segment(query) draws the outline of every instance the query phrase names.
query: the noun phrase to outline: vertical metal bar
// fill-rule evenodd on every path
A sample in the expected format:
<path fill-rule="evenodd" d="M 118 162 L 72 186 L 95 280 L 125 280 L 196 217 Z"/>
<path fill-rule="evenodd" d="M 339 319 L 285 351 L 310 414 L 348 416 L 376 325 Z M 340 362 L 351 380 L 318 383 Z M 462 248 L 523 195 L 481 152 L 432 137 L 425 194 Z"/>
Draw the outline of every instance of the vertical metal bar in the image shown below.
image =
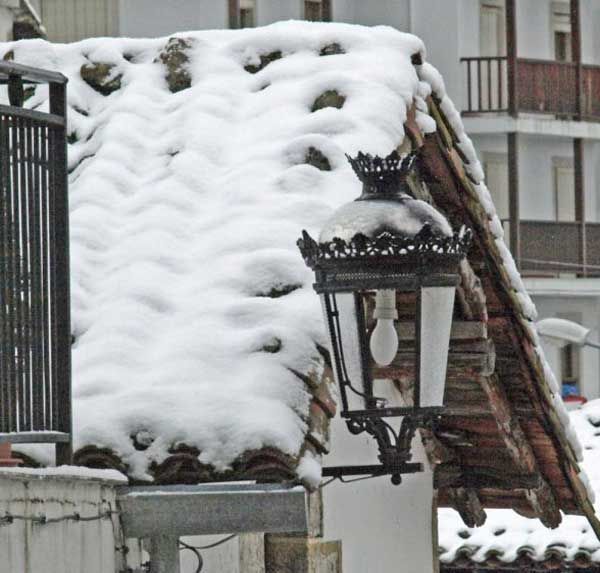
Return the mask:
<path fill-rule="evenodd" d="M 488 99 L 488 110 L 491 111 L 492 109 L 492 59 L 488 57 L 487 62 L 487 69 L 488 79 L 487 83 Z"/>
<path fill-rule="evenodd" d="M 507 68 L 508 95 L 509 111 L 514 118 L 518 115 L 518 106 L 519 98 L 517 48 L 517 33 L 516 10 L 516 0 L 506 0 L 505 14 L 506 18 L 506 24 Z"/>
<path fill-rule="evenodd" d="M 29 307 L 30 309 L 29 290 L 30 271 L 29 250 L 28 196 L 29 192 L 26 163 L 26 141 L 27 121 L 22 117 L 19 121 L 19 176 L 20 180 L 19 193 L 21 240 L 21 256 L 20 293 L 19 300 L 21 309 L 20 314 L 20 327 L 22 334 L 22 344 L 21 348 L 23 369 L 24 427 L 28 430 L 32 430 L 31 419 L 32 408 L 31 403 L 31 375 L 30 352 L 30 337 L 31 329 Z"/>
<path fill-rule="evenodd" d="M 49 281 L 49 253 L 48 170 L 48 127 L 44 125 L 41 129 L 40 152 L 40 177 L 41 181 L 40 190 L 41 223 L 40 227 L 41 267 L 41 304 L 43 352 L 44 408 L 46 429 L 55 429 L 53 422 L 52 393 L 53 382 L 51 364 L 51 307 Z"/>
<path fill-rule="evenodd" d="M 503 103 L 503 68 L 502 70 L 503 59 L 498 57 L 497 63 L 498 85 L 498 110 L 504 110 Z"/>
<path fill-rule="evenodd" d="M 27 132 L 27 170 L 29 205 L 29 243 L 30 265 L 29 288 L 29 319 L 31 350 L 32 417 L 32 430 L 43 430 L 43 381 L 41 377 L 41 353 L 39 319 L 39 267 L 40 263 L 39 250 L 39 204 L 37 166 L 34 150 L 34 134 L 37 142 L 37 126 L 33 121 L 29 121 Z"/>
<path fill-rule="evenodd" d="M 58 415 L 58 429 L 69 434 L 71 440 L 67 443 L 57 444 L 56 451 L 57 464 L 70 464 L 72 459 L 71 354 L 70 292 L 69 217 L 66 124 L 67 107 L 66 102 L 66 85 L 51 83 L 50 88 L 50 112 L 65 117 L 65 124 L 61 127 L 52 126 L 51 131 L 51 193 L 54 205 L 53 235 L 55 244 L 54 281 L 55 318 L 57 323 L 56 336 L 56 363 L 58 399 L 60 405 Z"/>
<path fill-rule="evenodd" d="M 472 61 L 470 60 L 466 60 L 467 70 L 468 97 L 468 111 L 471 112 L 472 110 L 472 82 L 471 67 Z"/>
<path fill-rule="evenodd" d="M 6 251 L 7 256 L 6 269 L 8 280 L 6 287 L 8 307 L 8 335 L 7 344 L 9 353 L 7 360 L 9 375 L 9 400 L 11 412 L 11 431 L 18 431 L 18 365 L 16 355 L 17 338 L 16 333 L 17 310 L 16 305 L 16 279 L 17 243 L 15 232 L 16 227 L 15 218 L 16 209 L 15 204 L 14 188 L 11 146 L 12 132 L 14 128 L 13 119 L 9 116 L 5 116 L 5 130 L 2 143 L 5 147 L 5 156 L 7 170 L 5 176 L 6 187 L 8 223 L 6 231 L 7 238 Z"/>
<path fill-rule="evenodd" d="M 510 222 L 510 248 L 518 268 L 520 268 L 521 251 L 520 232 L 520 216 L 519 193 L 519 142 L 518 133 L 507 133 L 508 157 L 509 216 Z"/>
<path fill-rule="evenodd" d="M 477 61 L 477 71 L 478 93 L 478 110 L 476 111 L 481 111 L 483 110 L 482 99 L 482 75 L 481 64 L 482 60 L 479 58 Z"/>
<path fill-rule="evenodd" d="M 584 153 L 584 140 L 576 137 L 573 141 L 574 159 L 574 175 L 575 197 L 575 217 L 579 224 L 579 262 L 581 266 L 583 276 L 587 276 L 587 242 L 586 237 L 587 231 L 586 227 L 585 204 Z"/>
<path fill-rule="evenodd" d="M 358 338 L 360 342 L 360 348 L 361 356 L 360 356 L 362 376 L 362 391 L 366 397 L 364 407 L 368 409 L 376 408 L 377 406 L 375 398 L 373 394 L 373 382 L 370 374 L 372 370 L 371 365 L 371 359 L 370 350 L 368 344 L 367 328 L 365 314 L 365 307 L 363 301 L 363 295 L 360 293 L 354 293 L 354 300 L 358 334 Z"/>
<path fill-rule="evenodd" d="M 12 117 L 11 126 L 11 146 L 12 180 L 13 216 L 13 284 L 14 326 L 16 355 L 15 359 L 16 371 L 15 381 L 17 392 L 18 429 L 23 430 L 25 417 L 24 409 L 25 403 L 24 392 L 23 349 L 24 345 L 22 327 L 23 323 L 21 297 L 21 275 L 22 245 L 20 231 L 20 185 L 19 162 L 19 121 L 18 117 Z"/>
<path fill-rule="evenodd" d="M 0 120 L 0 306 L 0 327 L 1 331 L 0 350 L 0 408 L 0 432 L 11 432 L 13 421 L 13 407 L 11 389 L 13 382 L 13 355 L 12 336 L 10 330 L 12 321 L 10 315 L 12 307 L 9 284 L 10 278 L 9 266 L 11 243 L 11 209 L 10 187 L 8 121 L 6 115 L 1 115 Z"/>

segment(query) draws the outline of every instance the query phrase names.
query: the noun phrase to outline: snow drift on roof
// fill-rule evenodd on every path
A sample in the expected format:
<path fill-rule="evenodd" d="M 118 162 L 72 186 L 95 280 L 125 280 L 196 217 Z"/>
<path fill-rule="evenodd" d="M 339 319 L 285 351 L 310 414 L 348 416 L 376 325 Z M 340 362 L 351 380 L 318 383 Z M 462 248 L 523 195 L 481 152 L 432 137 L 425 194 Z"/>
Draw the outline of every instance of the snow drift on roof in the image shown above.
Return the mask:
<path fill-rule="evenodd" d="M 336 206 L 359 195 L 360 185 L 343 155 L 361 150 L 388 155 L 403 139 L 406 114 L 420 85 L 410 56 L 424 49 L 419 39 L 389 28 L 285 22 L 259 29 L 185 33 L 185 71 L 192 86 L 172 94 L 163 57 L 167 40 L 94 39 L 67 45 L 55 45 L 38 40 L 6 45 L 19 63 L 58 70 L 68 76 L 70 197 L 71 202 L 74 402 L 76 449 L 89 444 L 113 449 L 126 462 L 133 477 L 147 478 L 148 463 L 163 461 L 174 444 L 182 443 L 199 448 L 201 461 L 223 471 L 245 451 L 268 446 L 298 457 L 305 433 L 310 396 L 303 382 L 290 370 L 305 373 L 322 368 L 316 344 L 325 344 L 318 299 L 311 288 L 312 277 L 294 245 L 303 227 L 315 234 Z M 101 77 L 92 80 L 105 86 L 95 89 L 83 80 L 79 70 L 90 62 Z M 46 107 L 47 90 L 39 86 L 26 107 Z M 305 481 L 318 481 L 317 463 L 301 465 Z M 317 167 L 306 163 L 311 154 L 321 160 Z M 337 92 L 336 106 L 328 105 L 332 92 Z"/>

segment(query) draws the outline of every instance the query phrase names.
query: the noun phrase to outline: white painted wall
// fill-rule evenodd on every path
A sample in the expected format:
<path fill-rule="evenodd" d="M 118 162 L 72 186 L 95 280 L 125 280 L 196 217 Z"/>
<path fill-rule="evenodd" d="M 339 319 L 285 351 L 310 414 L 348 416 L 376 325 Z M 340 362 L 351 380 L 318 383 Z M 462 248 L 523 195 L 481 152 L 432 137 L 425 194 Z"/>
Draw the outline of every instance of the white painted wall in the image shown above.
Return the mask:
<path fill-rule="evenodd" d="M 17 519 L 11 524 L 0 527 L 0 573 L 117 573 L 123 568 L 115 549 L 121 543 L 118 518 L 84 522 L 65 521 L 43 525 Z M 0 516 L 5 516 L 7 512 L 13 515 L 32 516 L 44 515 L 50 519 L 78 512 L 83 518 L 116 508 L 114 482 L 98 479 L 67 477 L 46 477 L 32 476 L 22 472 L 0 469 Z"/>
<path fill-rule="evenodd" d="M 520 205 L 522 219 L 555 220 L 555 203 L 553 173 L 553 158 L 573 158 L 573 145 L 571 139 L 528 135 L 520 135 Z M 600 187 L 600 142 L 586 141 L 584 145 L 585 169 L 586 217 L 589 222 L 600 221 L 600 205 L 598 198 Z M 507 154 L 507 138 L 505 134 L 472 135 L 481 162 L 487 153 Z"/>
<path fill-rule="evenodd" d="M 325 539 L 342 540 L 343 573 L 431 573 L 435 571 L 432 531 L 432 508 L 433 492 L 431 471 L 407 476 L 399 487 L 392 485 L 389 478 L 384 476 L 350 484 L 333 483 L 323 488 Z M 324 458 L 324 465 L 376 463 L 377 448 L 373 439 L 366 436 L 352 436 L 340 418 L 335 418 L 332 425 L 332 454 Z M 419 438 L 413 441 L 414 461 L 423 461 L 425 457 Z"/>
<path fill-rule="evenodd" d="M 227 0 L 170 0 L 166 2 L 162 0 L 119 0 L 119 35 L 126 37 L 155 37 L 166 36 L 179 31 L 185 31 L 228 27 L 228 7 Z"/>

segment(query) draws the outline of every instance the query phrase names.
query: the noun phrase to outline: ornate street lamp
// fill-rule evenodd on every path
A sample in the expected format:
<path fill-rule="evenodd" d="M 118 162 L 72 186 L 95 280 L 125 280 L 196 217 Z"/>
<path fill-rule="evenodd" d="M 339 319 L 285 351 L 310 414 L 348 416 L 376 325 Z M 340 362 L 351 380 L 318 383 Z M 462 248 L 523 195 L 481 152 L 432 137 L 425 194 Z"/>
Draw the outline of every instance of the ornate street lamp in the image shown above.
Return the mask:
<path fill-rule="evenodd" d="M 415 155 L 401 157 L 395 152 L 384 158 L 359 153 L 356 158 L 347 157 L 363 185 L 362 195 L 358 199 L 339 208 L 325 225 L 317 242 L 304 231 L 298 245 L 307 265 L 316 272 L 315 291 L 320 294 L 328 332 L 333 371 L 340 390 L 341 416 L 346 419 L 349 431 L 354 434 L 366 432 L 375 438 L 379 449 L 379 465 L 349 466 L 324 468 L 324 475 L 335 476 L 368 474 L 373 475 L 391 474 L 393 484 L 400 484 L 402 474 L 422 471 L 422 464 L 411 462 L 411 442 L 418 428 L 430 427 L 443 411 L 443 401 L 455 292 L 459 280 L 458 267 L 470 244 L 471 231 L 453 232 L 445 217 L 429 204 L 412 196 L 407 179 L 414 165 Z M 394 389 L 393 370 L 400 357 L 397 321 L 399 313 L 403 316 L 414 316 L 414 378 L 412 386 L 412 404 Z M 399 429 L 395 430 L 388 418 L 400 418 Z"/>

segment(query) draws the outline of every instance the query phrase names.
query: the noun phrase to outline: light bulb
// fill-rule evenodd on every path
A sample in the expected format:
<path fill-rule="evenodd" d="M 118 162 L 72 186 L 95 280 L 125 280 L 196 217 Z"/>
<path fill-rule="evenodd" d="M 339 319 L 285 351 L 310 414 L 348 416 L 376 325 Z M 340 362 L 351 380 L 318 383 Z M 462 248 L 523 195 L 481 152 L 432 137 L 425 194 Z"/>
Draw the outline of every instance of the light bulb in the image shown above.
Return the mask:
<path fill-rule="evenodd" d="M 387 366 L 393 361 L 398 349 L 398 336 L 394 325 L 394 321 L 390 319 L 378 319 L 377 324 L 370 338 L 370 348 L 373 358 L 378 365 L 383 366 Z"/>
<path fill-rule="evenodd" d="M 381 366 L 387 366 L 392 362 L 397 352 L 399 343 L 397 333 L 393 322 L 397 318 L 395 290 L 390 290 L 386 289 L 377 291 L 376 296 L 376 302 L 374 316 L 377 320 L 376 326 L 371 336 L 370 343 L 370 349 L 374 360 Z"/>

